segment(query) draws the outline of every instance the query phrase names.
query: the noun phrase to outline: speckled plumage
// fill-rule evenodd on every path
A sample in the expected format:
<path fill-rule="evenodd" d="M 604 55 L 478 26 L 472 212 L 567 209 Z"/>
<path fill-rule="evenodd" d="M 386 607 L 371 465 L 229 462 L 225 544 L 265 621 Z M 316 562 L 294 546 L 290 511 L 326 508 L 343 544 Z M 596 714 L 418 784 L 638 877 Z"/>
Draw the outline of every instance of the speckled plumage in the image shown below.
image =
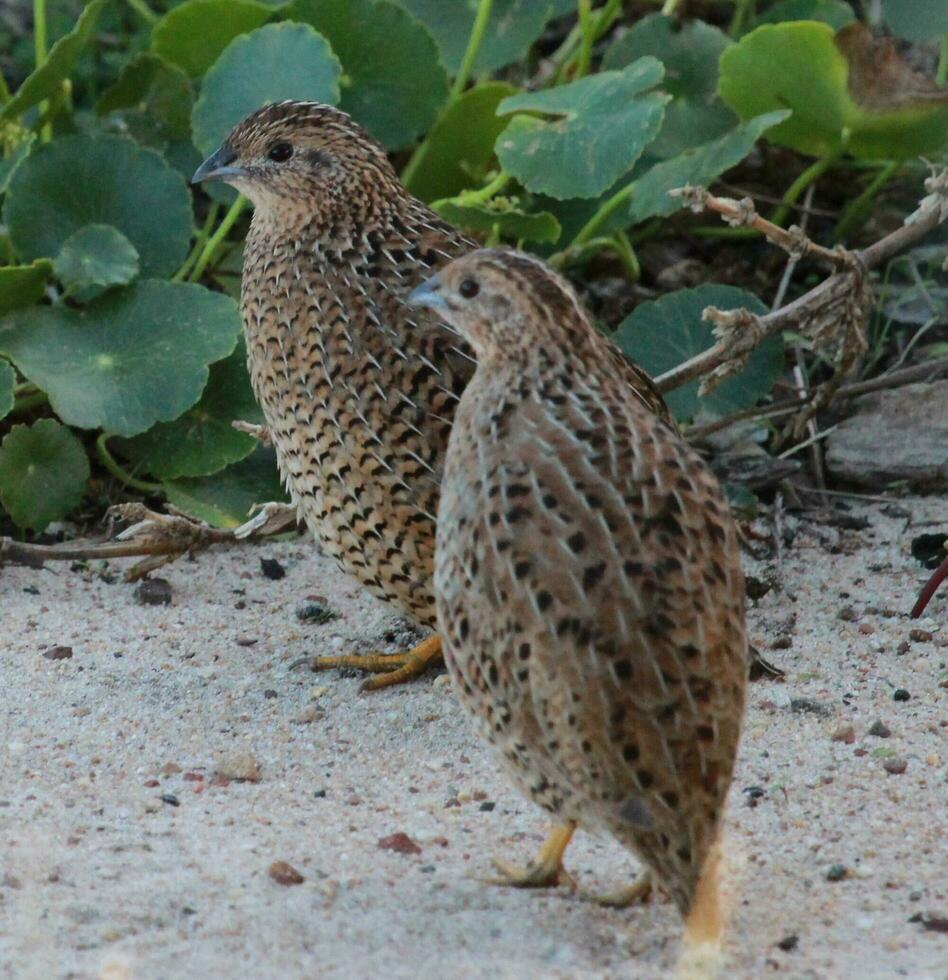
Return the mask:
<path fill-rule="evenodd" d="M 223 176 L 256 205 L 244 254 L 242 305 L 251 379 L 275 448 L 280 470 L 300 514 L 328 554 L 372 592 L 421 625 L 434 628 L 436 619 L 432 585 L 438 491 L 450 427 L 460 393 L 475 369 L 468 347 L 426 311 L 408 308 L 402 301 L 409 291 L 447 261 L 477 246 L 404 189 L 380 146 L 338 109 L 312 103 L 286 102 L 261 108 L 235 127 L 212 161 L 244 171 Z M 293 148 L 291 158 L 277 163 L 267 153 L 284 142 Z M 339 665 L 341 658 L 327 658 L 322 665 Z M 656 410 L 665 411 L 656 391 Z"/>
<path fill-rule="evenodd" d="M 591 326 L 568 285 L 535 259 L 505 250 L 483 250 L 451 263 L 413 299 L 439 311 L 475 348 L 479 366 L 460 403 L 451 436 L 439 510 L 435 586 L 447 661 L 460 698 L 520 790 L 560 822 L 607 831 L 642 857 L 684 914 L 689 912 L 706 856 L 717 838 L 720 816 L 732 774 L 742 721 L 747 675 L 744 594 L 736 531 L 715 477 L 672 426 L 653 412 L 649 397 L 637 397 L 621 354 Z"/>

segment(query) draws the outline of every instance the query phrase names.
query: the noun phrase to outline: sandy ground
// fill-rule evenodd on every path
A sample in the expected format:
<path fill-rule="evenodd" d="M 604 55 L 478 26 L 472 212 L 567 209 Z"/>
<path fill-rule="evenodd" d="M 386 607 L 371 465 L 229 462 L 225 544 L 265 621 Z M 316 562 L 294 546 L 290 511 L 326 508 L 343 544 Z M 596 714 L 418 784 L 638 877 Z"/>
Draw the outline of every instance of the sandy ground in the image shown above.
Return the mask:
<path fill-rule="evenodd" d="M 103 566 L 0 569 L 0 753 L 0 975 L 19 978 L 340 977 L 667 978 L 675 965 L 679 926 L 670 904 L 612 912 L 558 891 L 530 893 L 488 886 L 492 854 L 525 860 L 541 842 L 545 819 L 507 786 L 458 712 L 445 678 L 428 677 L 408 688 L 359 697 L 356 677 L 312 673 L 293 664 L 309 654 L 393 646 L 400 624 L 301 541 L 212 552 L 167 568 L 174 604 L 145 607 L 120 577 L 102 578 Z M 779 563 L 748 560 L 748 572 L 782 581 L 750 610 L 752 639 L 788 672 L 785 683 L 756 682 L 727 820 L 734 896 L 727 977 L 943 979 L 947 976 L 948 878 L 948 596 L 941 594 L 920 623 L 906 617 L 925 572 L 907 551 L 914 534 L 945 528 L 945 503 L 931 498 L 902 501 L 912 518 L 885 516 L 877 503 L 852 507 L 872 523 L 864 532 L 802 522 Z M 610 842 L 579 835 L 566 858 L 582 884 L 603 889 L 630 881 L 636 862 Z M 298 622 L 296 608 L 313 594 L 323 597 L 340 617 L 321 626 Z M 297 885 L 278 884 L 267 871 L 274 861 L 287 861 L 305 879 Z M 378 841 L 399 832 L 415 842 L 417 854 L 381 848 Z M 287 575 L 277 582 L 261 575 L 260 557 L 279 559 Z M 55 660 L 42 655 L 57 644 L 72 647 L 72 658 Z M 220 774 L 260 776 L 257 782 L 221 778 Z M 878 720 L 890 736 L 868 734 Z"/>

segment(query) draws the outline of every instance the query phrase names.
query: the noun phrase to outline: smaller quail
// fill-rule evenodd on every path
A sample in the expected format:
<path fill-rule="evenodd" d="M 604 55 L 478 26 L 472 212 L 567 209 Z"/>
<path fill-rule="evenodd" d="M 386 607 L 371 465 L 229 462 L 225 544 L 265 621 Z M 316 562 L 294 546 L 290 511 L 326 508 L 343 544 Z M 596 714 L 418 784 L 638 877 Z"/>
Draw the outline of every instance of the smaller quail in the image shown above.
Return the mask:
<path fill-rule="evenodd" d="M 434 594 L 447 662 L 458 696 L 520 791 L 552 815 L 556 826 L 538 860 L 512 880 L 517 884 L 535 884 L 555 871 L 575 826 L 608 832 L 637 856 L 682 912 L 690 939 L 715 939 L 720 932 L 717 874 L 719 825 L 735 762 L 744 711 L 748 656 L 737 532 L 716 479 L 667 418 L 658 413 L 649 383 L 590 322 L 569 285 L 535 258 L 506 249 L 484 249 L 456 259 L 412 293 L 409 301 L 435 312 L 473 347 L 478 370 L 462 396 L 449 442 L 437 526 Z M 643 894 L 641 881 L 628 894 Z"/>

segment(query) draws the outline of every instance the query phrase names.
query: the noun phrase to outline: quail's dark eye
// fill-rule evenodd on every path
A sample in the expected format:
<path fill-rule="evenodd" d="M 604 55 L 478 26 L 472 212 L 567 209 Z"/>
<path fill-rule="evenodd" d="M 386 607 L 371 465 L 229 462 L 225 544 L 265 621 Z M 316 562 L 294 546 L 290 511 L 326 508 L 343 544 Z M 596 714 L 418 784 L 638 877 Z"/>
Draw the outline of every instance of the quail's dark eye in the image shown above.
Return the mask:
<path fill-rule="evenodd" d="M 267 153 L 268 158 L 273 161 L 279 163 L 289 160 L 292 156 L 294 151 L 292 145 L 288 142 L 281 141 L 270 146 Z"/>
<path fill-rule="evenodd" d="M 458 288 L 459 294 L 464 298 L 469 299 L 474 297 L 480 292 L 480 285 L 475 279 L 465 279 L 460 284 Z"/>

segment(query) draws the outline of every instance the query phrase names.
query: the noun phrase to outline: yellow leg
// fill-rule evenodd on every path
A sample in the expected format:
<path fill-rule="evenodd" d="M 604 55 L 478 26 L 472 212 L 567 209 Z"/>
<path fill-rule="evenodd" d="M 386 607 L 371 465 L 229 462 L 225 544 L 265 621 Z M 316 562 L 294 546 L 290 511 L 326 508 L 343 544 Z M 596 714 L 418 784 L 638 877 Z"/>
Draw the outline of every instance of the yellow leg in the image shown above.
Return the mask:
<path fill-rule="evenodd" d="M 585 892 L 581 893 L 584 899 L 609 908 L 625 908 L 648 901 L 654 891 L 654 887 L 650 870 L 643 870 L 631 885 L 618 891 L 601 895 Z"/>
<path fill-rule="evenodd" d="M 433 634 L 411 650 L 400 654 L 376 654 L 317 657 L 310 662 L 311 669 L 315 671 L 343 668 L 354 668 L 381 675 L 364 681 L 362 691 L 371 691 L 403 683 L 420 675 L 429 667 L 442 662 L 441 638 Z"/>
<path fill-rule="evenodd" d="M 538 854 L 526 867 L 519 867 L 507 862 L 495 859 L 492 863 L 501 874 L 501 878 L 491 880 L 495 884 L 523 888 L 538 888 L 554 886 L 564 881 L 572 885 L 572 880 L 563 867 L 563 855 L 575 831 L 576 823 L 555 824 Z"/>

